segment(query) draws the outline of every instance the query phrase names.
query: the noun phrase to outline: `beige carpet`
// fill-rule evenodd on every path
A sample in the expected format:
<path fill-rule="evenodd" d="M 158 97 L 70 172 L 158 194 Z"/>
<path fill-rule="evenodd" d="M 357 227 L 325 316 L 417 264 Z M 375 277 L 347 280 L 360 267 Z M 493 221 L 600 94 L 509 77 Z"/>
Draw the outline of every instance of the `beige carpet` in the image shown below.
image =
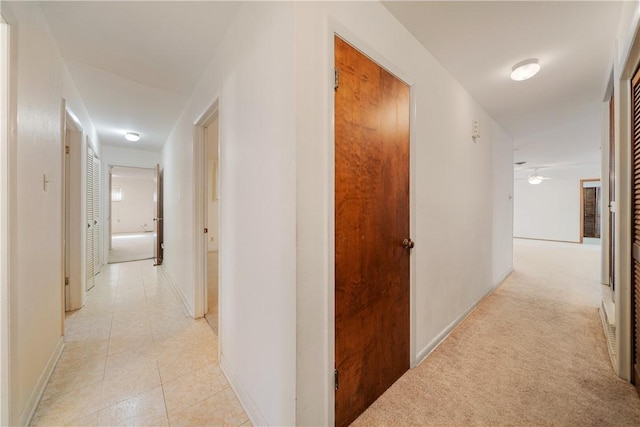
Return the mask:
<path fill-rule="evenodd" d="M 112 248 L 109 252 L 108 264 L 150 259 L 154 257 L 154 248 L 153 233 L 149 232 L 147 233 L 129 233 L 113 234 L 112 243 Z"/>
<path fill-rule="evenodd" d="M 640 401 L 633 386 L 616 376 L 611 366 L 597 309 L 599 302 L 599 248 L 594 246 L 521 240 L 515 240 L 515 272 L 470 315 L 419 367 L 408 372 L 355 421 L 354 425 L 554 425 L 573 426 L 640 425 Z"/>

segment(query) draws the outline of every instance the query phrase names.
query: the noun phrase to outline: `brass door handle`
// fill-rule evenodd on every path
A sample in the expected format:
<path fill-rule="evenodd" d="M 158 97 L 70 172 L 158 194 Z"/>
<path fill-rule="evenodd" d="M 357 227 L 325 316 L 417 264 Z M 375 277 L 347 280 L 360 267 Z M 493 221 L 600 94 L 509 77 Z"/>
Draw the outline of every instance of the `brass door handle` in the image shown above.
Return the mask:
<path fill-rule="evenodd" d="M 413 240 L 407 238 L 402 241 L 402 245 L 404 249 L 410 249 L 414 248 L 415 244 Z"/>

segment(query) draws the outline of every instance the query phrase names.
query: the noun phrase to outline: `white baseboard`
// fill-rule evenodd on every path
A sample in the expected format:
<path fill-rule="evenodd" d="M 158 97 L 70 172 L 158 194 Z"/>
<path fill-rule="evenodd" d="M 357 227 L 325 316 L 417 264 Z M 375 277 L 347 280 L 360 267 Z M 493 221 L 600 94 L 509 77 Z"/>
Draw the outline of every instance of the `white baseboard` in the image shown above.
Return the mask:
<path fill-rule="evenodd" d="M 186 314 L 191 317 L 195 319 L 194 311 L 192 310 L 188 301 L 181 289 L 177 286 L 177 282 L 174 277 L 166 266 L 166 264 L 162 264 L 160 267 L 166 278 L 167 278 L 170 285 L 182 303 Z"/>
<path fill-rule="evenodd" d="M 61 336 L 58 341 L 55 348 L 39 378 L 37 383 L 32 392 L 30 397 L 21 414 L 19 420 L 21 425 L 29 426 L 51 376 L 64 348 L 64 337 Z"/>
<path fill-rule="evenodd" d="M 268 425 L 266 420 L 262 415 L 251 398 L 238 381 L 233 369 L 222 354 L 220 357 L 220 367 L 235 394 L 253 426 L 264 426 Z"/>
<path fill-rule="evenodd" d="M 416 360 L 415 367 L 419 366 L 427 357 L 434 350 L 447 338 L 460 323 L 466 319 L 481 302 L 495 291 L 504 279 L 489 289 L 488 291 L 475 301 L 462 313 L 444 329 L 416 355 Z M 511 271 L 505 275 L 505 279 L 511 272 Z"/>
<path fill-rule="evenodd" d="M 494 288 L 496 288 L 506 280 L 509 275 L 513 272 L 513 267 L 510 267 L 504 274 L 500 276 L 500 277 L 494 284 Z"/>

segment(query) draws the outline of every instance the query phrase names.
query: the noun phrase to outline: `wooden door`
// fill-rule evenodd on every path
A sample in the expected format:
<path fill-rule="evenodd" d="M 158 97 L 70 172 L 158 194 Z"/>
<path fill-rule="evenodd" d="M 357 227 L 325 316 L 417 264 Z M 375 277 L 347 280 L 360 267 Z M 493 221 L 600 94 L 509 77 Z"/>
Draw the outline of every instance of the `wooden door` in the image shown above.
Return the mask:
<path fill-rule="evenodd" d="M 154 181 L 156 185 L 154 197 L 155 201 L 155 213 L 154 224 L 155 222 L 153 237 L 155 266 L 162 265 L 163 255 L 163 222 L 162 187 L 162 175 L 158 163 L 155 168 L 155 172 Z"/>
<path fill-rule="evenodd" d="M 609 205 L 609 283 L 611 290 L 615 292 L 615 212 L 612 211 L 612 206 L 615 201 L 615 121 L 614 98 L 613 94 L 609 102 Z"/>
<path fill-rule="evenodd" d="M 335 93 L 335 358 L 337 383 L 335 395 L 335 423 L 339 426 L 348 425 L 374 401 L 409 368 L 410 357 L 409 264 L 410 249 L 402 247 L 409 242 L 409 138 L 410 94 L 408 86 L 342 40 L 335 37 L 335 62 L 339 81 Z"/>
<path fill-rule="evenodd" d="M 632 81 L 632 112 L 631 129 L 633 153 L 633 165 L 632 169 L 633 175 L 632 208 L 632 256 L 633 260 L 632 283 L 632 315 L 633 323 L 632 344 L 633 356 L 632 381 L 640 393 L 640 69 L 635 75 Z"/>

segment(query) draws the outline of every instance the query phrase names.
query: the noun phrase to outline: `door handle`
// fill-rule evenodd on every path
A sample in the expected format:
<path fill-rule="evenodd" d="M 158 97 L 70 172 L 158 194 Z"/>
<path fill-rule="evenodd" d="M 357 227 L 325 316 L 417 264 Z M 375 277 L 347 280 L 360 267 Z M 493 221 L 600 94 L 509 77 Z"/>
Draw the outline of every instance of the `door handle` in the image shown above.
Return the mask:
<path fill-rule="evenodd" d="M 402 245 L 404 249 L 410 249 L 414 248 L 415 244 L 415 243 L 412 239 L 406 238 L 402 241 Z"/>

